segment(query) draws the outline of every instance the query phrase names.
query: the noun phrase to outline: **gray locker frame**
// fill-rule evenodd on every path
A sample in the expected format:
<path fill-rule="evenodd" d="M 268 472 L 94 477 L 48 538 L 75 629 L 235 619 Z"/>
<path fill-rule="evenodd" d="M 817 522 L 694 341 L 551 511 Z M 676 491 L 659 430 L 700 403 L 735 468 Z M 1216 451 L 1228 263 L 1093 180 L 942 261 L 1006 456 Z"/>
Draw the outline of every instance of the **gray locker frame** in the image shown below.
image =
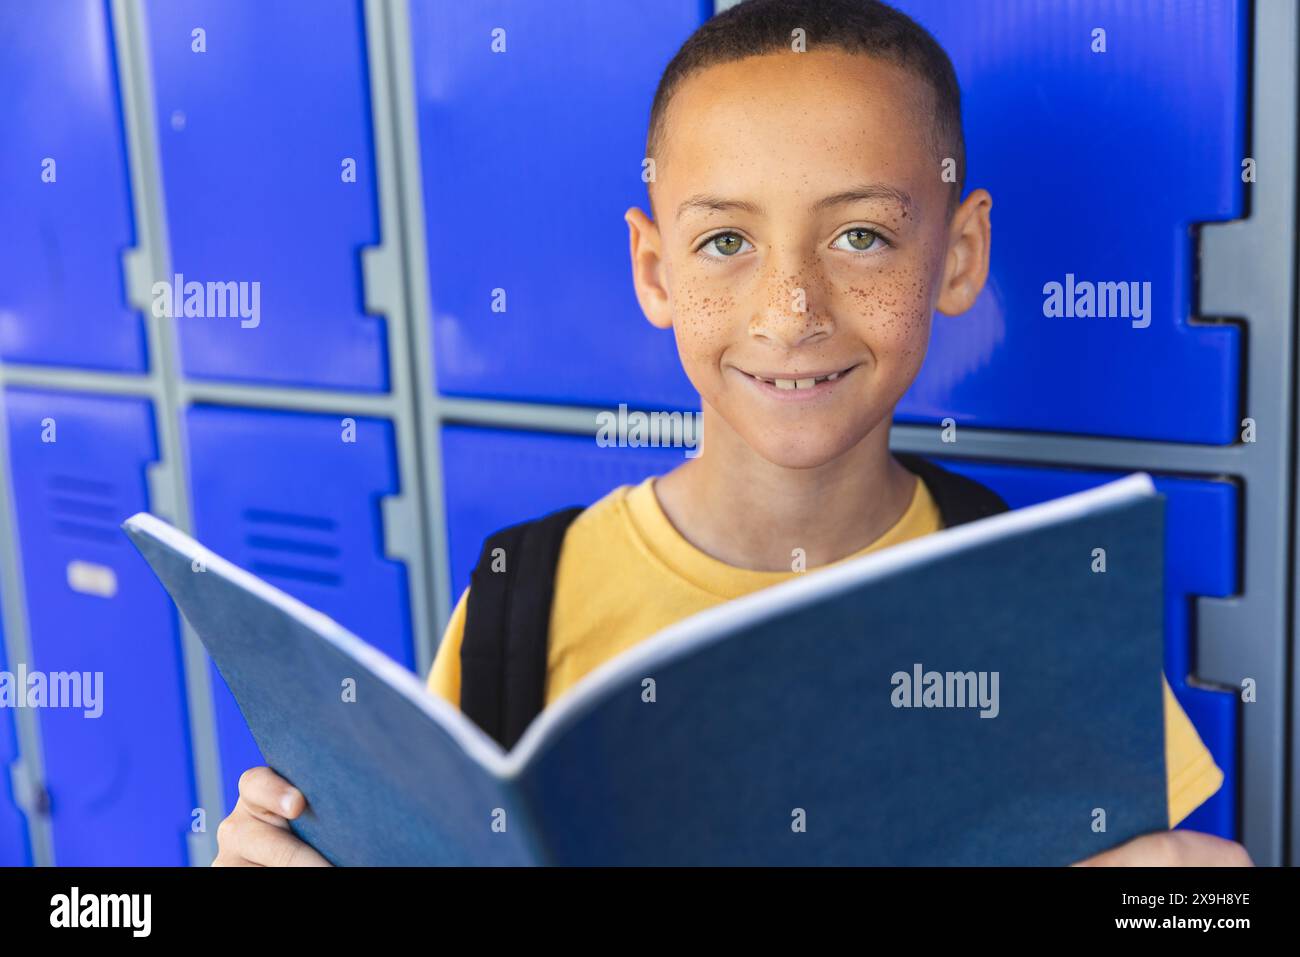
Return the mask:
<path fill-rule="evenodd" d="M 418 668 L 423 672 L 430 665 L 432 611 L 421 463 L 414 397 L 402 236 L 387 32 L 382 0 L 363 0 L 380 234 L 380 243 L 361 251 L 366 312 L 384 316 L 389 359 L 390 389 L 384 393 L 260 386 L 186 379 L 180 366 L 174 320 L 151 317 L 151 284 L 172 274 L 147 27 L 141 0 L 111 0 L 111 15 L 137 243 L 122 259 L 128 303 L 140 311 L 147 335 L 149 370 L 146 374 L 123 374 L 0 362 L 0 391 L 12 385 L 92 394 L 137 396 L 151 401 L 157 423 L 159 458 L 147 471 L 151 510 L 186 531 L 193 529 L 187 467 L 186 411 L 196 403 L 382 418 L 392 423 L 401 492 L 381 500 L 385 557 L 405 563 L 413 643 Z M 189 835 L 190 864 L 207 865 L 216 856 L 215 825 L 225 813 L 208 656 L 187 623 L 179 620 L 197 799 L 206 813 L 206 831 Z M 0 419 L 0 586 L 3 590 L 6 649 L 11 661 L 30 661 L 30 643 L 4 421 Z M 45 781 L 38 721 L 33 713 L 16 711 L 19 756 L 10 772 L 26 816 L 36 866 L 55 864 L 49 819 L 42 807 Z"/>
<path fill-rule="evenodd" d="M 1300 682 L 1292 628 L 1300 613 L 1300 576 L 1293 559 L 1300 482 L 1294 462 L 1297 240 L 1297 55 L 1300 51 L 1300 12 L 1286 0 L 1256 0 L 1253 6 L 1249 133 L 1260 176 L 1249 189 L 1246 218 L 1200 228 L 1199 318 L 1245 323 L 1245 413 L 1259 422 L 1260 442 L 1222 447 L 962 428 L 957 444 L 944 444 L 934 426 L 896 425 L 891 445 L 897 450 L 1009 463 L 1136 471 L 1159 461 L 1160 473 L 1236 481 L 1242 493 L 1241 596 L 1197 601 L 1195 643 L 1198 681 L 1234 689 L 1245 676 L 1260 679 L 1260 701 L 1241 707 L 1240 823 L 1243 841 L 1259 864 L 1300 863 L 1300 832 L 1292 803 L 1300 792 L 1300 717 L 1284 681 Z M 140 0 L 110 0 L 138 242 L 123 260 L 129 299 L 143 314 L 148 336 L 150 370 L 144 376 L 0 363 L 0 384 L 150 399 L 158 425 L 159 459 L 149 473 L 152 510 L 188 530 L 191 526 L 184 412 L 195 402 L 381 418 L 393 423 L 402 493 L 383 502 L 386 555 L 406 563 L 416 661 L 422 673 L 428 668 L 451 609 L 440 430 L 450 423 L 595 436 L 601 409 L 449 397 L 438 394 L 432 357 L 431 308 L 409 8 L 405 0 L 364 0 L 381 244 L 363 252 L 366 307 L 386 318 L 391 389 L 381 394 L 190 381 L 181 374 L 172 322 L 150 318 L 148 288 L 171 271 L 146 27 Z M 208 813 L 207 833 L 191 835 L 191 863 L 209 864 L 215 852 L 215 823 L 224 812 L 207 655 L 187 626 L 181 627 L 197 797 Z M 0 580 L 9 661 L 31 660 L 24 587 L 8 466 L 7 422 L 0 416 Z M 54 864 L 49 818 L 40 808 L 44 779 L 38 717 L 23 709 L 14 714 L 20 755 L 11 773 L 27 817 L 35 864 Z M 1280 503 L 1277 513 L 1251 507 L 1257 501 Z"/>

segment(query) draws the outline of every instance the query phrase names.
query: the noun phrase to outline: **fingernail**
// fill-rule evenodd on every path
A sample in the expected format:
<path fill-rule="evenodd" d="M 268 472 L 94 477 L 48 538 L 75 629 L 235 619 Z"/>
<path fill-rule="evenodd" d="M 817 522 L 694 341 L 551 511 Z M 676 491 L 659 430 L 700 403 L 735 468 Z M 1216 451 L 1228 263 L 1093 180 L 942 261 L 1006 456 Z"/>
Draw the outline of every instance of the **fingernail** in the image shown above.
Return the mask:
<path fill-rule="evenodd" d="M 285 792 L 281 798 L 280 803 L 283 813 L 287 816 L 293 812 L 294 800 L 294 796 L 292 792 Z"/>

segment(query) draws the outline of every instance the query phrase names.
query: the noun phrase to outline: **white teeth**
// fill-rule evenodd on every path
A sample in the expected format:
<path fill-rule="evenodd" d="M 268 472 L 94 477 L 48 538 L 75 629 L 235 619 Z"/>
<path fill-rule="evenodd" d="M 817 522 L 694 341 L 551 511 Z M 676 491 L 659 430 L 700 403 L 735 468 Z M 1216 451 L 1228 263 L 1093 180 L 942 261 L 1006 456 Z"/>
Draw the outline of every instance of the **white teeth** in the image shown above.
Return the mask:
<path fill-rule="evenodd" d="M 802 378 L 796 379 L 786 378 L 766 379 L 756 376 L 752 376 L 757 380 L 774 386 L 782 390 L 809 389 L 818 384 L 829 381 L 833 381 L 844 375 L 844 370 L 824 376 L 813 378 Z"/>

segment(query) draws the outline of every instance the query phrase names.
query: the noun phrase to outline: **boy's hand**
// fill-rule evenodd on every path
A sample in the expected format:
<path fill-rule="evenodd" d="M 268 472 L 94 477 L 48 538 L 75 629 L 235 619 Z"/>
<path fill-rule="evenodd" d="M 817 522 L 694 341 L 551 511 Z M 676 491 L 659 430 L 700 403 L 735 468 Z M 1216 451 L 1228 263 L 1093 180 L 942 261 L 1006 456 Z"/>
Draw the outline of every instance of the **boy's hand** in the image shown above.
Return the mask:
<path fill-rule="evenodd" d="M 1141 836 L 1112 849 L 1070 866 L 1103 867 L 1146 866 L 1169 867 L 1204 866 L 1254 866 L 1249 855 L 1240 844 L 1204 833 L 1188 831 L 1164 831 Z"/>
<path fill-rule="evenodd" d="M 239 799 L 232 813 L 217 826 L 218 851 L 212 866 L 332 866 L 322 856 L 290 831 L 288 822 L 298 817 L 307 806 L 303 794 L 267 767 L 257 767 L 244 772 L 239 781 Z"/>

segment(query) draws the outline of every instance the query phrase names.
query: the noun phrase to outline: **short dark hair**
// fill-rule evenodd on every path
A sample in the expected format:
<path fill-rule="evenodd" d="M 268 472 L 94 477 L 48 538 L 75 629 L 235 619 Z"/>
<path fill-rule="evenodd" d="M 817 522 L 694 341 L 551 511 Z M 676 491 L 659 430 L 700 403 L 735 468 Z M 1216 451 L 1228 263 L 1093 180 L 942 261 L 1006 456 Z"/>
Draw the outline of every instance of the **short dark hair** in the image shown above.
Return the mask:
<path fill-rule="evenodd" d="M 906 15 L 878 0 L 744 0 L 703 23 L 684 43 L 662 73 L 651 109 L 645 157 L 654 157 L 664 138 L 668 103 L 688 77 L 708 67 L 753 56 L 791 50 L 792 31 L 802 27 L 810 45 L 833 46 L 850 53 L 879 57 L 905 68 L 929 85 L 933 92 L 934 112 L 932 139 L 938 156 L 954 158 L 956 183 L 949 209 L 960 199 L 965 180 L 965 153 L 958 79 L 949 56 L 931 34 Z"/>

